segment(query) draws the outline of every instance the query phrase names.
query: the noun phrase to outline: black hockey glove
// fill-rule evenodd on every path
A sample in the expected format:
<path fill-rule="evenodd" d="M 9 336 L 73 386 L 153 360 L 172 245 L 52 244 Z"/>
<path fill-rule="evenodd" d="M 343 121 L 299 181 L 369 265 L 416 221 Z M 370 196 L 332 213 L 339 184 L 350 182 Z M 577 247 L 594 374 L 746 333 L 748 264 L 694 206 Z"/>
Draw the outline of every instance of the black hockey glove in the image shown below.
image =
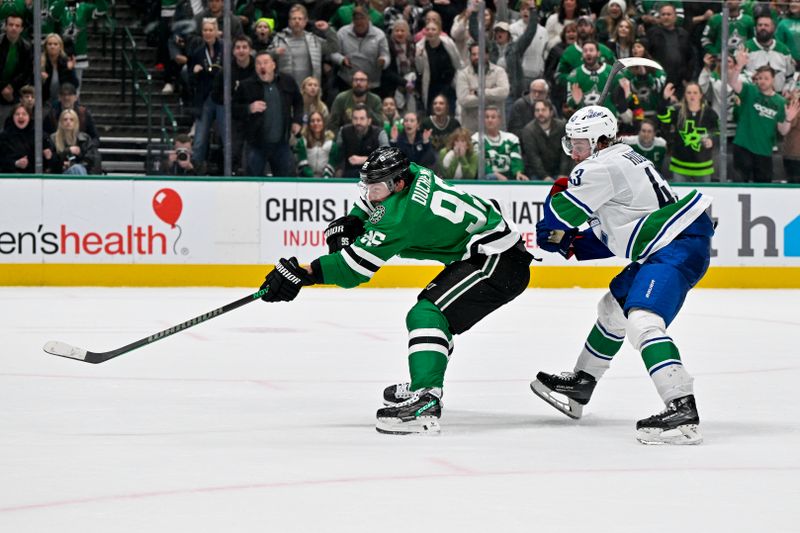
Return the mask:
<path fill-rule="evenodd" d="M 301 267 L 295 256 L 289 259 L 281 258 L 274 268 L 266 277 L 265 282 L 259 287 L 267 292 L 260 298 L 266 302 L 289 301 L 295 300 L 302 286 L 314 285 L 315 279 L 307 272 L 305 268 Z"/>
<path fill-rule="evenodd" d="M 561 230 L 553 230 L 545 226 L 544 220 L 540 220 L 536 225 L 537 244 L 539 248 L 549 252 L 559 253 L 567 259 L 573 256 L 572 244 L 579 232 L 575 227 L 567 231 Z"/>
<path fill-rule="evenodd" d="M 325 239 L 330 254 L 334 253 L 354 243 L 356 238 L 364 233 L 364 228 L 363 221 L 358 217 L 350 215 L 339 218 L 331 222 L 326 229 L 324 233 Z"/>

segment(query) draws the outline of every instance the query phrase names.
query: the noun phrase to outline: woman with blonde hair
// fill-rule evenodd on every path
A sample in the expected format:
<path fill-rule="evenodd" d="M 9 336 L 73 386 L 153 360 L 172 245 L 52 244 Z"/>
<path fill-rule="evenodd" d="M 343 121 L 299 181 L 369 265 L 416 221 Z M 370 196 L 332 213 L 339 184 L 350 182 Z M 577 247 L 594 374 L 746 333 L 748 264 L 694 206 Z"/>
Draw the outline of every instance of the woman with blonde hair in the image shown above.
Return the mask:
<path fill-rule="evenodd" d="M 463 128 L 459 128 L 452 133 L 449 138 L 445 147 L 441 150 L 439 159 L 440 163 L 442 177 L 449 180 L 456 179 L 477 179 L 478 155 L 473 148 L 470 131 Z"/>
<path fill-rule="evenodd" d="M 334 173 L 333 168 L 329 163 L 331 153 L 335 148 L 335 136 L 331 131 L 327 130 L 325 118 L 320 111 L 312 111 L 308 116 L 308 124 L 303 127 L 301 134 L 294 147 L 296 158 L 298 162 L 298 174 L 303 177 L 333 177 Z"/>
<path fill-rule="evenodd" d="M 320 82 L 315 76 L 308 76 L 302 82 L 300 88 L 301 95 L 303 96 L 304 107 L 303 126 L 308 125 L 312 112 L 317 112 L 321 114 L 326 123 L 329 116 L 329 109 L 321 99 L 322 94 Z"/>
<path fill-rule="evenodd" d="M 64 50 L 64 44 L 61 36 L 55 33 L 51 33 L 45 38 L 41 60 L 42 98 L 45 103 L 57 99 L 61 85 L 69 83 L 78 89 L 79 81 L 74 71 L 75 61 L 67 56 Z"/>
<path fill-rule="evenodd" d="M 57 173 L 83 175 L 90 174 L 99 174 L 101 170 L 101 162 L 96 142 L 86 134 L 80 131 L 80 125 L 77 113 L 71 109 L 66 109 L 60 115 L 56 132 L 51 135 L 51 142 L 55 150 L 51 163 L 51 172 Z"/>

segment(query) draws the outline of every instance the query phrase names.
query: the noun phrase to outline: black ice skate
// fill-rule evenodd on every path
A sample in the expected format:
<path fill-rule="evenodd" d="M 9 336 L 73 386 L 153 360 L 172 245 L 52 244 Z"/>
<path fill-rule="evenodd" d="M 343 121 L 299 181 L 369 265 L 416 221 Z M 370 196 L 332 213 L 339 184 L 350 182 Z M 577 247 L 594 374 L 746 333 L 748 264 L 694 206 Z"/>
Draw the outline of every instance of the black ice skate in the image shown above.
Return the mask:
<path fill-rule="evenodd" d="M 423 433 L 438 434 L 440 430 L 438 419 L 440 418 L 442 405 L 441 401 L 442 393 L 442 388 L 425 388 L 410 392 L 410 397 L 405 401 L 377 410 L 377 417 L 376 430 L 381 433 L 394 434 L 412 434 Z"/>
<path fill-rule="evenodd" d="M 391 385 L 385 388 L 383 392 L 383 404 L 386 406 L 393 406 L 408 400 L 413 394 L 410 389 L 410 383 L 408 382 Z"/>
<path fill-rule="evenodd" d="M 669 403 L 664 411 L 650 417 L 637 422 L 637 440 L 644 444 L 664 444 L 687 445 L 698 444 L 702 442 L 702 437 L 698 430 L 699 418 L 693 394 L 673 400 Z"/>
<path fill-rule="evenodd" d="M 534 393 L 560 411 L 573 419 L 581 418 L 583 408 L 589 401 L 597 382 L 593 376 L 583 371 L 576 372 L 566 372 L 559 375 L 541 372 L 537 373 L 537 379 L 531 382 L 530 386 Z"/>

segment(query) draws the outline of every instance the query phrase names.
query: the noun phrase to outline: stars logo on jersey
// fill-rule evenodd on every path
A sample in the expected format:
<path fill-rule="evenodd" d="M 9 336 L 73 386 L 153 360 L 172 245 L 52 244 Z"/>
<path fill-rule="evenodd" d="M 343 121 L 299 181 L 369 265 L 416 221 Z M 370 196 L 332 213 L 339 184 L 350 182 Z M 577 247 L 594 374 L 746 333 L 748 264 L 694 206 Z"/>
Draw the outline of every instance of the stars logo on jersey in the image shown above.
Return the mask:
<path fill-rule="evenodd" d="M 384 215 L 386 211 L 386 207 L 380 204 L 379 203 L 369 217 L 369 222 L 372 224 L 377 224 L 381 220 Z"/>
<path fill-rule="evenodd" d="M 369 230 L 360 238 L 360 242 L 364 245 L 368 247 L 373 246 L 378 246 L 383 243 L 386 237 L 384 233 L 374 230 Z"/>
<path fill-rule="evenodd" d="M 704 137 L 707 136 L 708 132 L 707 128 L 697 128 L 695 120 L 689 119 L 686 121 L 683 129 L 679 131 L 681 138 L 686 146 L 697 152 L 698 152 L 702 149 L 701 143 Z"/>

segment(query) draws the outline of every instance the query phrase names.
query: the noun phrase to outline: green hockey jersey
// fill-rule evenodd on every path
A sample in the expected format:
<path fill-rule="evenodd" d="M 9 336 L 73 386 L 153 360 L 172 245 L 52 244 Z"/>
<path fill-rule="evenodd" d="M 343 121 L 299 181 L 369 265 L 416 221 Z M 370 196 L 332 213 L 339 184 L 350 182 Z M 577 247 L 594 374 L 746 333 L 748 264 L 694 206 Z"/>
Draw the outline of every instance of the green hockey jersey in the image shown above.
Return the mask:
<path fill-rule="evenodd" d="M 57 25 L 59 32 L 65 41 L 72 40 L 76 62 L 76 68 L 87 68 L 89 64 L 88 57 L 88 32 L 91 21 L 104 13 L 107 5 L 105 0 L 94 2 L 79 2 L 74 9 L 68 8 L 64 2 L 59 0 L 52 5 L 51 13 Z"/>
<path fill-rule="evenodd" d="M 729 50 L 734 50 L 745 43 L 749 39 L 754 37 L 755 31 L 755 23 L 752 17 L 741 12 L 738 17 L 729 19 L 729 29 L 728 46 Z M 711 17 L 703 31 L 701 42 L 704 52 L 716 55 L 719 55 L 721 51 L 721 36 L 722 16 L 719 12 Z"/>
<path fill-rule="evenodd" d="M 790 49 L 792 57 L 796 60 L 800 60 L 800 17 L 790 15 L 779 21 L 775 34 L 775 38 L 784 44 Z"/>
<path fill-rule="evenodd" d="M 612 68 L 609 64 L 601 64 L 599 68 L 595 71 L 591 71 L 582 65 L 573 72 L 568 78 L 567 92 L 569 96 L 567 100 L 567 105 L 573 109 L 577 109 L 590 105 L 601 105 L 609 109 L 616 115 L 618 115 L 618 111 L 612 99 L 612 91 L 610 91 L 604 102 L 599 102 L 602 91 L 609 76 Z M 576 83 L 581 89 L 583 93 L 583 98 L 581 102 L 575 102 L 572 97 L 571 92 L 571 86 Z M 621 77 L 618 75 L 614 83 L 616 84 Z"/>
<path fill-rule="evenodd" d="M 367 282 L 388 261 L 395 256 L 412 259 L 437 261 L 446 265 L 459 260 L 467 259 L 475 254 L 494 255 L 509 249 L 519 241 L 520 235 L 516 228 L 504 220 L 498 205 L 451 186 L 428 169 L 412 163 L 409 170 L 415 177 L 409 187 L 374 205 L 362 198 L 358 199 L 350 213 L 364 220 L 365 232 L 353 244 L 337 252 L 319 258 L 324 283 L 349 288 Z"/>
<path fill-rule="evenodd" d="M 557 78 L 559 82 L 566 83 L 567 79 L 571 73 L 583 65 L 583 54 L 582 49 L 576 42 L 572 45 L 567 47 L 560 58 L 557 73 Z M 600 42 L 599 47 L 600 56 L 603 62 L 611 65 L 615 62 L 616 58 L 612 50 Z"/>
<path fill-rule="evenodd" d="M 637 74 L 631 69 L 627 69 L 623 71 L 622 76 L 630 80 L 632 92 L 636 94 L 646 117 L 651 118 L 655 117 L 666 81 L 666 76 L 663 70 L 654 70 L 646 69 L 645 74 Z"/>
<path fill-rule="evenodd" d="M 0 19 L 4 22 L 7 17 L 11 15 L 16 15 L 22 18 L 26 18 L 28 9 L 25 4 L 25 0 L 0 0 Z"/>
<path fill-rule="evenodd" d="M 623 136 L 619 137 L 620 141 L 632 147 L 638 153 L 642 155 L 652 162 L 655 168 L 660 172 L 663 167 L 663 163 L 666 157 L 667 149 L 667 143 L 665 139 L 661 137 L 655 137 L 651 146 L 645 146 L 640 143 L 638 136 L 632 136 Z"/>
<path fill-rule="evenodd" d="M 498 136 L 494 138 L 490 137 L 487 133 L 484 137 L 485 169 L 485 174 L 490 174 L 501 173 L 511 180 L 516 179 L 516 173 L 524 171 L 524 164 L 521 155 L 521 150 L 519 138 L 510 132 L 500 131 Z M 479 136 L 477 132 L 470 136 L 474 149 L 477 153 L 479 149 L 478 144 Z"/>

